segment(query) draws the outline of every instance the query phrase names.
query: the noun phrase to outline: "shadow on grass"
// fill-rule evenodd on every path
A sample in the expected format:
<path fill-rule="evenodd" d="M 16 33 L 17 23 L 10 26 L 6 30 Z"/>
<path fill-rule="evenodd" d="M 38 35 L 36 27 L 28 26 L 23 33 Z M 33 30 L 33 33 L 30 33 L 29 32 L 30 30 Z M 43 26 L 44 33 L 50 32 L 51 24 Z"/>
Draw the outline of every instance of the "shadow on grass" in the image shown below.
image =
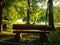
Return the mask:
<path fill-rule="evenodd" d="M 49 33 L 49 38 L 52 40 L 45 42 L 41 41 L 38 39 L 34 40 L 30 40 L 22 39 L 23 40 L 18 39 L 14 39 L 14 35 L 4 35 L 6 34 L 0 35 L 0 39 L 9 37 L 13 37 L 13 38 L 3 41 L 5 42 L 0 43 L 2 45 L 2 44 L 6 45 L 4 44 L 11 45 L 60 45 L 60 30 L 59 32 L 60 28 L 56 28 L 59 30 L 53 31 L 50 35 Z M 32 35 L 31 33 L 30 37 Z M 24 35 L 24 37 L 25 37 L 25 36 Z"/>
<path fill-rule="evenodd" d="M 0 41 L 2 38 L 13 37 L 13 35 L 1 34 L 0 35 Z"/>
<path fill-rule="evenodd" d="M 14 39 L 14 35 L 12 35 L 0 34 L 0 40 L 2 40 L 2 42 L 0 42 L 0 45 L 2 44 L 5 45 L 5 44 L 9 45 L 7 44 L 12 45 L 21 45 L 19 44 L 24 45 L 41 45 L 39 44 L 43 45 L 43 42 L 39 41 L 38 39 L 34 40 L 28 40 L 24 39 L 26 40 L 22 39 L 23 40 L 18 39 Z M 4 40 L 3 41 L 3 39 L 4 39 Z"/>
<path fill-rule="evenodd" d="M 5 42 L 0 43 L 0 44 L 4 44 L 5 45 L 5 44 L 14 45 L 60 45 L 60 43 L 58 43 L 51 41 L 44 42 L 36 39 L 37 40 L 31 40 L 33 41 L 29 40 L 25 40 L 21 39 L 23 40 L 18 40 L 17 38 L 17 40 L 13 38 L 12 38 L 8 40 L 3 41 Z"/>
<path fill-rule="evenodd" d="M 4 41 L 8 43 L 10 42 L 10 44 L 21 45 L 48 45 L 49 42 L 45 42 L 38 40 L 34 40 L 30 41 L 32 40 L 28 40 L 22 41 L 24 40 L 18 40 L 17 38 L 17 40 L 13 38 L 9 40 Z"/>

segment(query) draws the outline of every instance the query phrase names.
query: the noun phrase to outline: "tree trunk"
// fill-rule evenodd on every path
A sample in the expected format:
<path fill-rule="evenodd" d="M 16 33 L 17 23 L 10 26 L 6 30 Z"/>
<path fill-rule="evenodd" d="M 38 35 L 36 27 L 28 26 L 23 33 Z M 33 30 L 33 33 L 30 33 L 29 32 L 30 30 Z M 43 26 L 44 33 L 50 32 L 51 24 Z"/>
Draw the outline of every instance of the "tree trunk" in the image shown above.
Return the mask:
<path fill-rule="evenodd" d="M 36 17 L 34 17 L 33 24 L 36 24 Z"/>
<path fill-rule="evenodd" d="M 49 9 L 47 4 L 47 9 L 46 9 L 46 18 L 45 18 L 45 25 L 48 25 L 48 16 L 50 15 L 48 14 Z M 48 4 L 48 3 L 47 3 Z"/>
<path fill-rule="evenodd" d="M 52 29 L 54 29 L 54 25 L 53 14 L 53 0 L 48 0 L 48 4 L 49 10 L 49 25 L 51 25 Z"/>
<path fill-rule="evenodd" d="M 30 4 L 29 0 L 28 0 L 27 4 L 28 3 L 27 15 L 27 24 L 30 24 L 30 16 L 29 16 Z"/>
<path fill-rule="evenodd" d="M 2 0 L 0 0 L 0 31 L 1 33 L 1 29 L 2 17 Z"/>

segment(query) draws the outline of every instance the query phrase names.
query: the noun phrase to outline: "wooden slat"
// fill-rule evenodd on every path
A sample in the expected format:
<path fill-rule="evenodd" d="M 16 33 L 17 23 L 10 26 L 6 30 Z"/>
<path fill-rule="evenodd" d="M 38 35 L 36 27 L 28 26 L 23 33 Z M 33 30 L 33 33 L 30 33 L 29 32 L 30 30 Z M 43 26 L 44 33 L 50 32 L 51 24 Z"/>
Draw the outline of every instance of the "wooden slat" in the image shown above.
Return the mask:
<path fill-rule="evenodd" d="M 13 24 L 13 29 L 17 29 L 26 30 L 24 29 L 29 30 L 27 29 L 31 30 L 29 29 L 40 30 L 50 30 L 51 28 L 51 26 L 43 25 L 38 25 L 26 24 Z"/>
<path fill-rule="evenodd" d="M 49 33 L 51 31 L 47 31 L 37 30 L 14 30 L 13 33 L 18 33 L 16 32 L 23 33 L 45 33 L 43 32 Z"/>

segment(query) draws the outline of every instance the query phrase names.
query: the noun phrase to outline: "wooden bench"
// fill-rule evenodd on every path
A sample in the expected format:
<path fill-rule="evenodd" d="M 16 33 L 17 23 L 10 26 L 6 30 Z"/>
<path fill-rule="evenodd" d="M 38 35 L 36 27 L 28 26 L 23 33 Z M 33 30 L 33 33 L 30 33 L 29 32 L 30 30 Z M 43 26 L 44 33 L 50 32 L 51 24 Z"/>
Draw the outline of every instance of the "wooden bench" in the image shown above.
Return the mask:
<path fill-rule="evenodd" d="M 46 33 L 47 33 L 51 32 L 49 31 L 51 28 L 51 26 L 42 25 L 38 25 L 26 24 L 13 24 L 13 29 L 16 29 L 12 32 L 17 34 L 15 36 L 14 38 L 17 39 L 22 39 L 22 33 L 40 33 L 40 40 L 43 41 L 47 41 L 48 39 L 48 37 Z"/>

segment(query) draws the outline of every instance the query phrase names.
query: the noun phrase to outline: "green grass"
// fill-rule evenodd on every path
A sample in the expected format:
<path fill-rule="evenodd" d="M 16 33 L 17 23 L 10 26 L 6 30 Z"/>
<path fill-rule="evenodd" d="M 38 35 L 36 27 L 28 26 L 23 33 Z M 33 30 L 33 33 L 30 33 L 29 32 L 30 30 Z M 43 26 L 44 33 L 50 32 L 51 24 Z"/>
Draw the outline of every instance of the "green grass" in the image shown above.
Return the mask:
<path fill-rule="evenodd" d="M 21 40 L 15 40 L 14 37 L 15 36 L 14 35 L 6 33 L 5 34 L 1 33 L 0 36 L 0 40 L 2 40 L 4 38 L 12 37 L 14 38 L 8 39 L 10 40 L 5 40 L 5 42 L 10 42 L 15 43 L 21 43 L 22 44 L 23 43 L 27 45 L 31 44 L 40 45 L 60 45 L 60 28 L 57 29 L 57 27 L 55 31 L 51 31 L 51 32 L 48 36 L 48 42 L 44 42 L 40 41 L 38 37 L 40 35 L 38 34 L 32 34 L 34 33 L 29 34 L 25 33 L 27 34 L 23 34 L 23 39 Z M 37 36 L 37 38 L 33 40 L 33 39 L 28 40 L 27 41 L 26 36 L 30 37 L 35 36 Z M 16 45 L 17 45 L 18 44 L 16 44 Z"/>
<path fill-rule="evenodd" d="M 0 39 L 9 37 L 13 37 L 13 35 L 1 34 L 0 35 Z"/>

